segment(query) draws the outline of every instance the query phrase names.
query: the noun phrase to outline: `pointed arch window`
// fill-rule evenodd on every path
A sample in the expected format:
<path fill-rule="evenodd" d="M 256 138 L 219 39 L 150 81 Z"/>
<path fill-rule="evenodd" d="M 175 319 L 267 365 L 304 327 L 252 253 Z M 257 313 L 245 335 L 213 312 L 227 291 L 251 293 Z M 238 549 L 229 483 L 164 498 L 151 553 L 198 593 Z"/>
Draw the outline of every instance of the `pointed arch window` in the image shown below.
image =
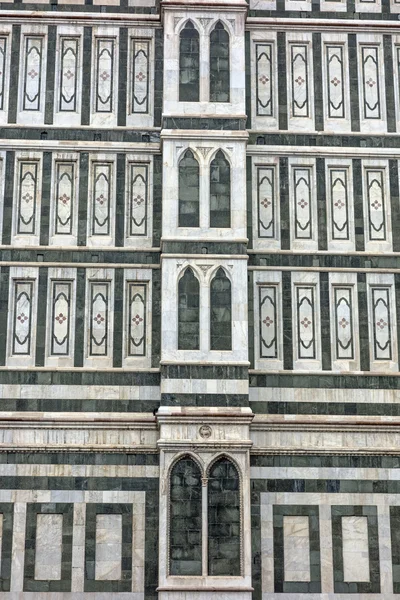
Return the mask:
<path fill-rule="evenodd" d="M 210 350 L 232 350 L 232 344 L 231 289 L 231 283 L 223 268 L 219 268 L 211 282 L 210 297 Z"/>
<path fill-rule="evenodd" d="M 199 227 L 199 165 L 191 150 L 187 150 L 179 163 L 179 218 L 178 223 L 179 227 Z"/>
<path fill-rule="evenodd" d="M 229 102 L 230 98 L 230 60 L 229 35 L 221 22 L 218 22 L 210 35 L 210 102 Z"/>
<path fill-rule="evenodd" d="M 223 152 L 219 150 L 210 165 L 210 228 L 229 228 L 231 225 L 231 212 L 230 208 L 231 196 L 231 180 L 230 165 Z"/>
<path fill-rule="evenodd" d="M 185 350 L 198 350 L 199 346 L 200 324 L 199 319 L 200 315 L 199 308 L 199 283 L 191 268 L 187 268 L 183 276 L 179 281 L 178 288 L 178 349 Z"/>
<path fill-rule="evenodd" d="M 192 458 L 186 456 L 179 460 L 174 466 L 171 472 L 170 489 L 170 575 L 180 575 L 193 576 L 202 574 L 202 485 L 200 468 Z"/>
<path fill-rule="evenodd" d="M 200 53 L 199 34 L 192 22 L 188 21 L 180 34 L 180 44 L 179 83 L 179 101 L 194 102 L 199 101 L 199 75 Z"/>

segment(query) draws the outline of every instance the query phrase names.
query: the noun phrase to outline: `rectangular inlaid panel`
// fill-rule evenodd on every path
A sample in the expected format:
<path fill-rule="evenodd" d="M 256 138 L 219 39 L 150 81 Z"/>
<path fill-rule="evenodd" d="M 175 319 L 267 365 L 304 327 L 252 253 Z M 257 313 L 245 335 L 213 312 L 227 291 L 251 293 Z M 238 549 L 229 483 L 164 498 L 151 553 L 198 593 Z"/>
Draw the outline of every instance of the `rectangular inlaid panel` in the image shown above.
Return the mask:
<path fill-rule="evenodd" d="M 283 516 L 283 523 L 284 547 L 284 580 L 288 582 L 293 581 L 310 581 L 311 577 L 310 570 L 310 554 L 309 531 L 309 516 Z"/>
<path fill-rule="evenodd" d="M 0 514 L 0 571 L 1 573 L 2 561 L 2 552 L 3 534 L 3 514 Z"/>
<path fill-rule="evenodd" d="M 122 515 L 118 514 L 98 514 L 96 517 L 96 551 L 95 574 L 96 580 L 117 580 L 121 579 L 122 569 L 121 570 L 122 550 Z"/>
<path fill-rule="evenodd" d="M 370 577 L 369 555 L 368 534 L 368 524 L 367 517 L 359 516 L 342 516 L 342 523 L 343 564 L 344 582 L 370 582 Z"/>
<path fill-rule="evenodd" d="M 35 572 L 34 576 L 36 580 L 61 580 L 62 555 L 62 538 L 63 514 L 37 514 L 36 541 Z"/>

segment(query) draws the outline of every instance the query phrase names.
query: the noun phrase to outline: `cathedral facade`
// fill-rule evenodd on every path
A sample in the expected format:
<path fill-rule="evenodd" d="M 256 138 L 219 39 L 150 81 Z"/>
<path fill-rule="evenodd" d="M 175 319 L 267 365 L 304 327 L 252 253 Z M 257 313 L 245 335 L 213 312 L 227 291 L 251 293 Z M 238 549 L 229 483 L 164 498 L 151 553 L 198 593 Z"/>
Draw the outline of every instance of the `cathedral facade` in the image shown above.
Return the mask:
<path fill-rule="evenodd" d="M 298 600 L 393 599 L 400 598 L 400 0 L 164 0 L 0 0 L 0 596 L 6 600 Z"/>

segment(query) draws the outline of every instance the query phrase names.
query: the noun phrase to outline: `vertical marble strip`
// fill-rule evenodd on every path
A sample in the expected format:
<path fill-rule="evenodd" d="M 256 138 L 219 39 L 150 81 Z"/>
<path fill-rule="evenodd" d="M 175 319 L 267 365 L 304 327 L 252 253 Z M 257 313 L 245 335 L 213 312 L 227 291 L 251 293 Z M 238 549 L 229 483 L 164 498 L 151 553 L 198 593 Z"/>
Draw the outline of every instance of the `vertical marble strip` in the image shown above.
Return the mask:
<path fill-rule="evenodd" d="M 75 195 L 75 164 L 72 160 L 71 162 L 55 162 L 54 189 L 54 197 L 53 201 L 55 206 L 54 215 L 55 220 L 53 229 L 56 235 L 71 235 L 73 231 L 73 225 L 74 217 L 77 206 Z"/>
<path fill-rule="evenodd" d="M 396 132 L 396 113 L 394 87 L 394 73 L 395 65 L 393 61 L 392 35 L 383 35 L 384 68 L 385 84 L 387 126 L 387 132 Z"/>
<path fill-rule="evenodd" d="M 50 342 L 50 356 L 68 356 L 70 353 L 71 307 L 72 295 L 72 282 L 68 281 L 56 281 L 52 281 L 51 298 L 51 319 L 48 325 L 51 327 Z"/>
<path fill-rule="evenodd" d="M 75 112 L 77 109 L 77 96 L 78 72 L 80 49 L 80 39 L 77 37 L 72 37 L 62 36 L 60 42 L 60 56 L 59 89 L 58 108 L 59 112 Z"/>
<path fill-rule="evenodd" d="M 21 25 L 13 25 L 12 30 L 11 55 L 10 73 L 9 86 L 8 123 L 12 124 L 16 123 L 17 114 L 19 75 L 20 63 Z"/>
<path fill-rule="evenodd" d="M 392 548 L 391 547 L 390 511 L 390 507 L 385 503 L 381 503 L 377 505 L 378 526 L 379 550 L 381 581 L 381 591 L 382 596 L 387 595 L 388 598 L 393 592 Z"/>
<path fill-rule="evenodd" d="M 296 293 L 295 297 L 296 307 L 296 314 L 297 340 L 298 344 L 297 349 L 297 355 L 298 359 L 316 359 L 316 333 L 315 322 L 316 318 L 315 311 L 315 290 L 314 286 L 304 286 L 298 285 L 295 287 Z"/>
<path fill-rule="evenodd" d="M 279 181 L 280 189 L 280 195 L 279 193 L 280 201 L 281 233 L 281 248 L 285 250 L 290 249 L 291 240 L 290 239 L 290 214 L 289 193 L 288 170 L 288 158 L 280 158 L 279 164 L 280 182 Z"/>
<path fill-rule="evenodd" d="M 5 170 L 5 186 L 4 191 L 3 214 L 3 220 L 2 243 L 8 246 L 11 242 L 11 235 L 12 213 L 14 190 L 14 185 L 15 151 L 6 151 Z"/>
<path fill-rule="evenodd" d="M 322 88 L 323 88 L 321 80 L 322 74 L 322 56 L 321 33 L 313 33 L 312 36 L 313 69 L 314 81 L 314 93 L 315 127 L 316 131 L 324 131 L 324 122 L 323 103 Z M 314 6 L 313 4 L 313 10 L 317 10 Z"/>
<path fill-rule="evenodd" d="M 37 520 L 36 527 L 36 537 L 34 578 L 37 580 L 61 580 L 62 546 L 62 536 L 63 514 L 44 514 L 38 513 L 36 516 Z"/>
<path fill-rule="evenodd" d="M 29 280 L 14 280 L 14 295 L 12 345 L 12 354 L 21 356 L 24 355 L 29 356 L 31 352 L 32 320 L 33 316 L 32 312 L 33 298 L 33 281 Z"/>
<path fill-rule="evenodd" d="M 293 370 L 293 343 L 292 322 L 292 297 L 291 274 L 290 272 L 282 272 L 282 302 L 283 324 L 283 354 L 284 370 Z M 294 297 L 293 301 L 295 301 Z"/>
<path fill-rule="evenodd" d="M 363 119 L 382 119 L 380 99 L 380 80 L 378 46 L 362 45 L 360 47 L 360 57 L 362 70 L 363 110 Z"/>
<path fill-rule="evenodd" d="M 50 216 L 50 200 L 51 190 L 52 168 L 52 152 L 43 152 L 42 183 L 41 207 L 40 228 L 40 245 L 47 246 L 49 243 L 49 230 L 50 224 L 49 220 Z"/>
<path fill-rule="evenodd" d="M 84 58 L 82 66 L 82 102 L 81 121 L 81 125 L 90 125 L 90 114 L 91 98 L 90 100 L 92 82 L 91 84 L 92 68 L 91 69 L 92 60 L 92 27 L 84 27 L 83 44 L 83 54 Z M 92 4 L 92 0 L 90 0 L 90 4 Z"/>
<path fill-rule="evenodd" d="M 279 130 L 287 130 L 288 126 L 288 110 L 287 85 L 286 44 L 286 33 L 282 32 L 277 32 L 277 39 L 278 63 L 278 80 L 279 114 Z"/>
<path fill-rule="evenodd" d="M 78 219 L 78 246 L 85 246 L 87 237 L 87 206 L 89 175 L 89 158 L 88 153 L 80 153 L 79 180 L 79 203 L 78 212 L 79 210 Z"/>
<path fill-rule="evenodd" d="M 273 57 L 273 48 L 272 43 L 256 43 L 255 48 L 256 70 L 256 106 L 257 116 L 268 116 L 272 117 L 274 113 L 274 108 L 273 104 L 274 100 L 273 87 L 273 67 L 272 63 Z"/>
<path fill-rule="evenodd" d="M 340 167 L 329 167 L 328 172 L 328 181 L 329 191 L 328 200 L 330 204 L 331 218 L 331 236 L 333 241 L 346 241 L 350 239 L 350 229 L 349 214 L 350 210 L 349 203 L 349 174 L 347 166 Z"/>
<path fill-rule="evenodd" d="M 355 229 L 355 233 L 356 251 L 365 251 L 364 226 L 364 212 L 363 199 L 362 186 L 361 184 L 362 180 L 361 159 L 353 159 L 352 163 L 353 175 L 353 191 L 354 207 Z"/>
<path fill-rule="evenodd" d="M 317 203 L 318 248 L 320 250 L 327 250 L 327 216 L 326 193 L 325 168 L 325 159 L 321 158 L 317 158 L 316 163 Z"/>
<path fill-rule="evenodd" d="M 122 575 L 122 514 L 96 514 L 96 521 L 95 556 L 95 580 L 120 580 Z"/>
<path fill-rule="evenodd" d="M 147 230 L 148 201 L 149 189 L 149 165 L 141 163 L 129 163 L 129 185 L 130 183 L 128 210 L 129 220 L 127 229 L 129 236 L 147 236 Z"/>
<path fill-rule="evenodd" d="M 131 59 L 132 73 L 131 79 L 132 83 L 131 100 L 131 105 L 130 109 L 132 114 L 147 114 L 149 111 L 150 57 L 150 40 L 146 40 L 132 39 L 132 55 Z"/>
<path fill-rule="evenodd" d="M 254 272 L 249 270 L 248 275 L 248 324 L 249 328 L 248 347 L 248 351 L 250 366 L 251 370 L 255 368 L 254 364 L 255 364 L 255 346 L 254 342 L 255 338 L 255 328 L 258 324 L 255 324 L 254 315 L 254 302 L 257 302 L 257 298 L 254 297 Z"/>
<path fill-rule="evenodd" d="M 113 367 L 122 367 L 123 341 L 123 320 L 124 308 L 123 304 L 124 294 L 124 270 L 119 268 L 114 270 L 114 275 L 115 279 L 114 283 L 115 287 L 114 298 L 114 306 L 113 317 L 114 321 L 113 326 Z"/>
<path fill-rule="evenodd" d="M 2 553 L 3 535 L 3 514 L 0 514 L 0 569 L 3 570 L 2 567 L 2 560 L 3 558 Z"/>
<path fill-rule="evenodd" d="M 253 167 L 252 162 L 252 158 L 248 156 L 246 158 L 246 195 L 247 217 L 247 226 L 248 248 L 250 249 L 254 247 L 253 240 L 253 227 L 252 223 L 253 201 L 252 178 L 252 171 Z"/>
<path fill-rule="evenodd" d="M 320 319 L 321 327 L 321 343 L 322 365 L 322 370 L 332 370 L 331 342 L 330 335 L 330 306 L 329 283 L 329 274 L 325 272 L 320 272 L 320 299 L 321 315 Z"/>
<path fill-rule="evenodd" d="M 156 154 L 153 158 L 153 196 L 152 200 L 153 204 L 153 209 L 152 213 L 153 219 L 153 246 L 156 247 L 160 246 L 162 225 L 161 221 L 162 211 L 162 156 Z"/>
<path fill-rule="evenodd" d="M 154 269 L 152 272 L 152 280 L 151 284 L 152 288 L 152 341 L 151 349 L 152 347 L 151 367 L 159 367 L 159 364 L 161 352 L 160 337 L 159 333 L 161 326 L 161 269 Z"/>
<path fill-rule="evenodd" d="M 134 507 L 132 518 L 132 548 L 134 559 L 132 569 L 132 593 L 142 593 L 145 588 L 145 549 L 146 525 L 145 512 L 146 508 L 144 502 L 137 502 Z M 206 492 L 206 487 L 203 485 L 204 492 Z M 143 491 L 141 494 L 145 494 Z"/>
<path fill-rule="evenodd" d="M 373 349 L 373 354 L 374 360 L 392 360 L 392 330 L 390 308 L 390 287 L 380 287 L 370 286 L 372 315 Z"/>
<path fill-rule="evenodd" d="M 276 168 L 272 166 L 257 167 L 257 199 L 258 221 L 258 238 L 276 239 L 276 215 L 277 211 L 276 200 Z"/>
<path fill-rule="evenodd" d="M 146 352 L 147 302 L 147 292 L 146 285 L 138 282 L 127 282 L 127 304 L 126 308 L 127 320 L 126 327 L 127 325 L 126 337 L 127 343 L 126 356 L 130 357 L 135 356 L 145 356 Z"/>
<path fill-rule="evenodd" d="M 95 112 L 104 113 L 109 113 L 113 112 L 113 97 L 114 75 L 114 65 L 115 59 L 114 55 L 115 49 L 115 41 L 111 38 L 98 38 L 96 41 L 96 77 L 95 100 Z"/>
<path fill-rule="evenodd" d="M 7 326 L 9 295 L 9 275 L 10 267 L 2 266 L 0 270 L 0 365 L 5 365 L 6 360 L 7 338 L 8 330 Z"/>
<path fill-rule="evenodd" d="M 348 38 L 349 50 L 349 67 L 350 89 L 351 122 L 351 128 L 354 133 L 360 131 L 359 95 L 358 78 L 358 66 L 357 45 L 356 34 L 349 34 Z M 355 176 L 354 179 L 356 181 Z"/>
<path fill-rule="evenodd" d="M 344 49 L 343 45 L 337 44 L 327 44 L 325 48 L 326 52 L 325 60 L 326 60 L 327 83 L 328 99 L 327 97 L 328 117 L 332 119 L 342 119 L 346 118 L 345 109 L 345 91 L 344 87 L 345 79 L 344 69 L 347 67 L 344 64 Z M 318 89 L 318 85 L 316 81 L 314 89 Z"/>
<path fill-rule="evenodd" d="M 154 40 L 155 48 L 155 55 L 154 100 L 154 127 L 161 127 L 163 96 L 163 81 L 164 59 L 163 61 L 164 53 L 164 32 L 162 28 L 156 28 Z"/>
<path fill-rule="evenodd" d="M 259 325 L 260 331 L 259 333 L 260 337 L 260 358 L 266 358 L 273 359 L 278 358 L 278 309 L 277 286 L 272 285 L 270 286 L 260 286 L 258 290 L 259 294 L 259 309 L 260 321 Z"/>
<path fill-rule="evenodd" d="M 283 516 L 283 546 L 284 566 L 284 582 L 296 582 L 300 581 L 309 582 L 311 578 L 310 569 L 310 544 L 309 539 L 310 535 L 309 524 L 309 516 L 286 516 Z"/>
<path fill-rule="evenodd" d="M 395 296 L 394 298 L 395 302 L 396 322 L 398 324 L 400 323 L 400 274 L 395 274 L 394 277 L 395 285 L 394 292 Z M 398 350 L 400 347 L 400 326 L 397 325 L 397 329 L 395 333 L 397 344 Z"/>
<path fill-rule="evenodd" d="M 366 287 L 366 273 L 357 273 L 358 306 L 359 323 L 358 327 L 360 346 L 360 367 L 362 371 L 370 371 L 370 366 L 369 340 L 368 323 L 367 292 Z"/>
<path fill-rule="evenodd" d="M 5 93 L 6 61 L 8 41 L 8 37 L 0 37 L 0 111 L 4 110 L 5 98 Z"/>
<path fill-rule="evenodd" d="M 294 216 L 294 236 L 296 240 L 311 240 L 313 236 L 312 207 L 311 172 L 311 167 L 307 167 L 293 166 L 293 196 L 294 204 L 293 208 Z"/>
<path fill-rule="evenodd" d="M 38 195 L 38 168 L 39 166 L 37 161 L 33 162 L 21 161 L 19 164 L 19 180 L 18 199 L 17 222 L 17 234 L 30 234 L 34 235 L 36 230 Z"/>
<path fill-rule="evenodd" d="M 45 362 L 46 327 L 50 325 L 47 321 L 47 301 L 48 269 L 43 267 L 39 269 L 38 296 L 39 300 L 37 307 L 36 334 L 36 343 L 35 366 L 44 366 Z"/>
<path fill-rule="evenodd" d="M 93 171 L 92 176 L 92 187 L 93 191 L 92 202 L 92 222 L 91 231 L 92 235 L 97 235 L 106 236 L 110 235 L 110 217 L 111 205 L 112 183 L 112 167 L 111 163 L 95 163 L 92 164 Z"/>
<path fill-rule="evenodd" d="M 73 510 L 73 534 L 72 557 L 72 569 L 71 592 L 83 592 L 84 588 L 84 576 L 85 554 L 85 537 L 86 515 L 86 504 L 75 502 Z"/>
<path fill-rule="evenodd" d="M 86 295 L 86 268 L 77 268 L 76 293 L 75 327 L 75 337 L 74 360 L 74 367 L 83 367 L 84 351 L 84 329 L 86 325 L 85 299 Z"/>
<path fill-rule="evenodd" d="M 309 57 L 308 55 L 309 51 L 307 44 L 295 43 L 290 43 L 290 55 L 291 63 L 290 67 L 291 77 L 291 116 L 307 118 L 310 116 L 310 98 L 309 89 L 310 85 L 309 78 L 309 67 L 308 63 Z"/>
<path fill-rule="evenodd" d="M 343 286 L 333 286 L 334 317 L 335 321 L 334 325 L 335 335 L 335 360 L 354 360 L 355 356 L 354 345 L 354 329 L 353 316 L 354 312 L 353 305 L 353 294 L 351 286 L 341 287 Z"/>
<path fill-rule="evenodd" d="M 342 516 L 341 520 L 342 524 L 342 541 L 343 563 L 343 574 L 345 582 L 370 582 L 369 561 L 368 528 L 368 522 L 367 517 L 359 516 Z"/>
<path fill-rule="evenodd" d="M 332 570 L 333 560 L 332 535 L 332 529 L 331 506 L 326 504 L 319 505 L 320 523 L 320 543 L 321 565 L 321 592 L 324 594 L 334 594 L 333 584 Z"/>
<path fill-rule="evenodd" d="M 127 92 L 128 70 L 128 29 L 122 26 L 119 30 L 119 55 L 118 98 L 118 111 L 117 122 L 118 126 L 126 126 L 127 106 Z M 127 0 L 121 0 L 121 5 L 125 1 L 127 7 Z"/>
<path fill-rule="evenodd" d="M 366 190 L 367 196 L 366 200 L 368 209 L 368 233 L 369 241 L 386 241 L 386 206 L 384 174 L 384 169 L 365 168 Z"/>
<path fill-rule="evenodd" d="M 45 114 L 44 120 L 45 124 L 53 124 L 54 107 L 55 97 L 54 99 L 55 81 L 55 72 L 56 50 L 57 27 L 53 25 L 48 25 L 47 48 L 46 73 Z"/>
<path fill-rule="evenodd" d="M 115 245 L 118 247 L 124 247 L 124 235 L 125 213 L 125 189 L 126 173 L 125 175 L 126 167 L 126 154 L 117 154 L 116 165 L 116 173 L 118 185 L 116 187 L 116 200 L 115 223 Z M 120 102 L 118 106 L 122 106 Z"/>
<path fill-rule="evenodd" d="M 108 352 L 109 318 L 110 282 L 106 281 L 89 281 L 90 290 L 89 299 L 90 304 L 88 313 L 89 315 L 89 356 L 107 356 Z"/>
<path fill-rule="evenodd" d="M 26 516 L 27 506 L 25 502 L 14 502 L 14 509 L 13 539 L 12 548 L 12 558 L 11 581 L 10 592 L 23 592 L 24 576 L 24 566 L 25 544 Z"/>
<path fill-rule="evenodd" d="M 261 594 L 274 592 L 274 559 L 273 536 L 273 507 L 271 504 L 267 504 L 263 499 L 264 494 L 260 493 L 260 547 L 261 573 Z M 255 597 L 262 597 L 261 595 Z"/>
<path fill-rule="evenodd" d="M 250 32 L 246 30 L 245 35 L 245 79 L 246 101 L 246 107 L 247 123 L 252 123 L 251 97 L 252 83 L 252 74 L 250 66 L 251 62 L 251 51 L 252 45 L 250 37 Z"/>
<path fill-rule="evenodd" d="M 392 236 L 393 252 L 400 252 L 400 203 L 399 180 L 398 160 L 389 160 L 389 168 L 390 190 L 391 214 Z"/>
<path fill-rule="evenodd" d="M 43 37 L 26 36 L 24 39 L 24 68 L 23 91 L 23 110 L 28 111 L 33 111 L 37 112 L 41 110 L 41 92 L 43 84 L 42 78 L 43 62 L 43 49 L 44 41 Z"/>

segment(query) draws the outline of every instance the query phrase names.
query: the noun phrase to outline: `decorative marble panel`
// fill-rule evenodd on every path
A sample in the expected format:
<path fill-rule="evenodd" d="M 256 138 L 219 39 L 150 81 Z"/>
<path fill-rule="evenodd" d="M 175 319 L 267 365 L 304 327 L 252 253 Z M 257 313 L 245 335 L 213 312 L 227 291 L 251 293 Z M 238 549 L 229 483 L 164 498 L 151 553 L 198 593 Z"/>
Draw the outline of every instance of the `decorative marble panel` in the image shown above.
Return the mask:
<path fill-rule="evenodd" d="M 99 282 L 89 281 L 90 293 L 89 297 L 90 301 L 89 320 L 89 356 L 107 356 L 108 350 L 110 295 L 110 282 L 100 281 Z"/>
<path fill-rule="evenodd" d="M 30 355 L 31 351 L 32 323 L 33 288 L 33 281 L 25 280 L 20 281 L 14 281 L 14 296 L 13 319 L 12 354 L 15 355 Z"/>
<path fill-rule="evenodd" d="M 135 282 L 127 282 L 127 327 L 128 331 L 127 338 L 127 356 L 145 356 L 146 352 L 146 318 L 147 288 L 146 284 Z"/>
<path fill-rule="evenodd" d="M 149 92 L 150 70 L 150 40 L 146 40 L 132 39 L 132 99 L 131 112 L 136 113 L 145 114 L 149 112 Z"/>
<path fill-rule="evenodd" d="M 368 531 L 368 522 L 367 517 L 357 516 L 342 516 L 342 540 L 343 562 L 343 576 L 345 582 L 370 582 L 369 552 Z"/>
<path fill-rule="evenodd" d="M 296 305 L 297 321 L 296 325 L 297 329 L 297 353 L 298 359 L 316 359 L 316 338 L 315 315 L 315 286 L 303 286 L 295 285 L 296 294 L 295 299 Z"/>
<path fill-rule="evenodd" d="M 341 119 L 345 118 L 345 91 L 344 84 L 345 80 L 344 73 L 344 50 L 343 45 L 335 44 L 326 44 L 325 48 L 326 56 L 325 55 L 326 65 L 327 83 L 326 83 L 328 94 L 328 118 Z"/>
<path fill-rule="evenodd" d="M 290 66 L 291 72 L 291 96 L 290 100 L 291 110 L 292 117 L 310 117 L 310 100 L 309 85 L 308 44 L 294 43 L 290 45 L 290 54 L 291 62 Z"/>
<path fill-rule="evenodd" d="M 293 169 L 294 212 L 294 235 L 296 239 L 312 240 L 313 236 L 312 209 L 311 176 L 311 167 L 295 167 Z"/>
<path fill-rule="evenodd" d="M 329 180 L 329 199 L 331 211 L 331 240 L 350 240 L 349 205 L 349 179 L 348 168 L 344 167 L 342 168 L 328 168 Z"/>
<path fill-rule="evenodd" d="M 24 57 L 24 68 L 23 91 L 23 110 L 32 111 L 41 111 L 41 89 L 43 84 L 42 80 L 43 58 L 43 49 L 44 41 L 42 37 L 32 37 L 28 36 L 25 38 Z"/>
<path fill-rule="evenodd" d="M 283 551 L 284 563 L 284 578 L 285 582 L 295 582 L 304 581 L 308 582 L 311 580 L 310 567 L 310 544 L 309 539 L 310 535 L 309 520 L 309 516 L 293 516 L 283 515 L 283 537 L 284 547 Z"/>
<path fill-rule="evenodd" d="M 353 292 L 351 286 L 345 287 L 334 286 L 333 291 L 334 311 L 335 329 L 335 359 L 339 360 L 343 359 L 348 360 L 353 360 L 355 355 L 354 348 L 354 332 L 353 315 L 354 311 L 353 302 Z"/>
<path fill-rule="evenodd" d="M 106 236 L 111 235 L 110 220 L 112 185 L 112 163 L 96 163 L 95 161 L 92 165 L 92 224 L 91 231 L 92 235 Z"/>
<path fill-rule="evenodd" d="M 38 514 L 37 516 L 35 559 L 35 563 L 34 576 L 36 580 L 60 580 L 62 567 L 62 536 L 63 514 Z"/>
<path fill-rule="evenodd" d="M 0 111 L 4 110 L 5 102 L 5 76 L 6 66 L 7 48 L 7 44 L 8 40 L 7 37 L 0 37 Z"/>
<path fill-rule="evenodd" d="M 147 236 L 148 198 L 149 174 L 149 165 L 142 163 L 132 164 L 131 162 L 129 165 L 130 172 L 129 173 L 130 185 L 129 194 L 128 223 L 128 236 Z"/>
<path fill-rule="evenodd" d="M 95 103 L 95 112 L 104 113 L 109 113 L 113 112 L 113 96 L 114 74 L 114 52 L 115 40 L 111 38 L 98 38 L 96 41 L 96 80 Z"/>
<path fill-rule="evenodd" d="M 373 356 L 374 360 L 392 360 L 392 335 L 390 293 L 390 287 L 370 286 L 372 316 L 373 350 Z"/>
<path fill-rule="evenodd" d="M 28 161 L 20 161 L 19 166 L 18 206 L 16 234 L 36 234 L 36 217 L 38 201 L 38 162 Z"/>
<path fill-rule="evenodd" d="M 277 294 L 277 286 L 272 285 L 270 286 L 260 286 L 259 291 L 259 303 L 260 325 L 260 358 L 278 358 L 278 317 Z"/>
<path fill-rule="evenodd" d="M 366 168 L 365 172 L 368 215 L 368 235 L 370 241 L 386 241 L 386 212 L 384 170 L 378 169 Z"/>
<path fill-rule="evenodd" d="M 71 317 L 71 305 L 72 283 L 68 281 L 52 281 L 52 293 L 51 342 L 50 355 L 55 356 L 68 356 L 70 352 L 70 339 Z"/>
<path fill-rule="evenodd" d="M 120 580 L 122 573 L 122 515 L 118 514 L 96 514 L 96 543 L 95 580 Z"/>
<path fill-rule="evenodd" d="M 257 116 L 268 116 L 272 117 L 274 113 L 273 98 L 273 76 L 272 69 L 273 47 L 271 43 L 256 43 L 255 47 L 256 55 L 256 98 Z"/>
<path fill-rule="evenodd" d="M 362 86 L 363 94 L 363 100 L 362 107 L 364 119 L 381 119 L 380 87 L 379 46 L 360 46 L 361 57 Z"/>
<path fill-rule="evenodd" d="M 276 226 L 277 226 L 276 185 L 276 168 L 273 166 L 257 167 L 257 187 L 258 217 L 258 237 L 263 238 L 276 239 L 277 235 Z"/>
<path fill-rule="evenodd" d="M 54 200 L 55 207 L 54 216 L 55 220 L 54 227 L 54 231 L 56 235 L 72 235 L 73 229 L 74 213 L 76 209 L 75 186 L 75 162 L 55 162 L 55 177 Z"/>
<path fill-rule="evenodd" d="M 59 75 L 60 79 L 59 94 L 59 112 L 75 112 L 77 109 L 78 64 L 79 66 L 80 39 L 72 37 L 62 37 L 60 40 L 60 71 Z"/>

